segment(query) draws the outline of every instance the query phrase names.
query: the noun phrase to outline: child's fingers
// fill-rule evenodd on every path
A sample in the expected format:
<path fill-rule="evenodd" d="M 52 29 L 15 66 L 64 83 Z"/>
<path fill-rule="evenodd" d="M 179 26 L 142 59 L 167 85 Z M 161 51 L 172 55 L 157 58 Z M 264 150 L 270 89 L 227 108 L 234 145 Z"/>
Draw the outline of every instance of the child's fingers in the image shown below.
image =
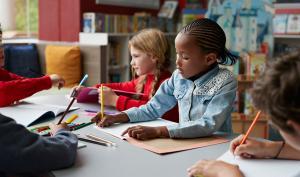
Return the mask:
<path fill-rule="evenodd" d="M 235 150 L 240 144 L 244 136 L 245 135 L 241 135 L 231 141 L 230 146 L 230 150 L 233 154 L 235 151 Z"/>
<path fill-rule="evenodd" d="M 121 136 L 123 136 L 128 133 L 129 128 L 126 129 L 126 130 L 122 132 Z"/>

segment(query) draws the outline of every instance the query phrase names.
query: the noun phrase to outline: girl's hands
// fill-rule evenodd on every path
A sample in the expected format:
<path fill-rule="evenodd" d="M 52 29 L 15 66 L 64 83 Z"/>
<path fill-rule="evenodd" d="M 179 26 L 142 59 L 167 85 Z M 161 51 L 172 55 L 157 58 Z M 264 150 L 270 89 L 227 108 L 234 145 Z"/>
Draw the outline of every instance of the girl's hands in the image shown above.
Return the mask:
<path fill-rule="evenodd" d="M 129 127 L 129 128 L 125 130 L 122 134 L 122 136 L 128 133 L 129 137 L 136 138 L 134 139 L 144 140 L 157 138 L 164 137 L 169 137 L 169 134 L 167 129 L 165 126 L 159 127 L 152 127 L 142 126 L 138 125 L 138 126 Z"/>
<path fill-rule="evenodd" d="M 116 104 L 119 97 L 111 88 L 103 86 L 103 91 L 104 99 L 103 99 L 105 107 L 106 106 L 111 106 L 116 107 Z M 101 105 L 101 88 L 100 86 L 98 90 L 99 96 L 98 100 Z"/>
<path fill-rule="evenodd" d="M 108 127 L 114 124 L 115 123 L 122 123 L 129 122 L 129 120 L 128 116 L 124 113 L 117 114 L 113 115 L 105 115 L 104 113 L 104 117 L 105 118 L 101 119 L 101 113 L 98 113 L 95 117 L 91 119 L 92 122 L 96 122 L 97 126 L 102 127 Z"/>
<path fill-rule="evenodd" d="M 278 152 L 281 146 L 281 142 L 277 143 L 278 142 L 266 141 L 260 141 L 253 138 L 247 138 L 247 139 L 244 144 L 240 145 L 240 143 L 242 140 L 244 136 L 245 135 L 240 135 L 240 136 L 236 138 L 233 140 L 232 141 L 230 145 L 230 151 L 235 155 L 240 156 L 244 158 L 274 158 Z"/>
<path fill-rule="evenodd" d="M 208 160 L 200 160 L 187 170 L 190 177 L 235 177 L 243 177 L 243 175 L 239 169 L 239 167 L 235 165 L 230 164 L 222 161 Z"/>
<path fill-rule="evenodd" d="M 65 84 L 65 80 L 60 76 L 56 74 L 52 74 L 48 77 L 50 77 L 52 84 L 52 86 L 58 87 L 58 89 L 61 89 Z"/>
<path fill-rule="evenodd" d="M 79 93 L 80 93 L 83 88 L 86 88 L 83 86 L 74 86 L 71 90 L 71 91 L 70 97 L 74 98 L 72 97 L 77 97 Z"/>

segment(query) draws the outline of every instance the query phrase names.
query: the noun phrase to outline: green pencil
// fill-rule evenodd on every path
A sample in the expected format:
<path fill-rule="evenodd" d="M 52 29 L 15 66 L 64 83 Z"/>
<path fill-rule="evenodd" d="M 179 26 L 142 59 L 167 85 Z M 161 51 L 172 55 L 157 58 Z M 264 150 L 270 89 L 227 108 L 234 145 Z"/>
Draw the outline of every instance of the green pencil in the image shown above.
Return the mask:
<path fill-rule="evenodd" d="M 72 131 L 75 130 L 77 130 L 90 125 L 94 123 L 95 122 L 87 122 L 89 123 L 84 123 L 79 125 L 75 127 L 74 127 Z"/>

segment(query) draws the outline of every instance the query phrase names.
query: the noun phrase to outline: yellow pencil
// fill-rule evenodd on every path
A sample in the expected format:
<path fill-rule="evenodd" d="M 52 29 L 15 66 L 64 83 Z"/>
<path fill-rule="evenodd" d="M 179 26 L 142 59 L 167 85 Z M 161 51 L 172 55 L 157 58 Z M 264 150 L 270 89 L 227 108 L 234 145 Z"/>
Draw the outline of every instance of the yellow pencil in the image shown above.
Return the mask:
<path fill-rule="evenodd" d="M 73 114 L 73 115 L 69 117 L 66 121 L 67 124 L 68 122 L 68 124 L 73 122 L 78 116 L 77 114 Z"/>
<path fill-rule="evenodd" d="M 105 118 L 104 117 L 104 99 L 103 90 L 103 86 L 101 83 L 101 93 L 100 91 L 101 95 L 101 119 Z"/>

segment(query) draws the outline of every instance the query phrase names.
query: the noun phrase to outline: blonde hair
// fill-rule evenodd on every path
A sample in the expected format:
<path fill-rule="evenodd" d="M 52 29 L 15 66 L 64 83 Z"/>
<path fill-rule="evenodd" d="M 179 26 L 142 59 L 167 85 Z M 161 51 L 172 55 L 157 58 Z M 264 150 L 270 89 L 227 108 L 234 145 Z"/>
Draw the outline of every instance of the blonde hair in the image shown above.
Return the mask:
<path fill-rule="evenodd" d="M 162 71 L 167 69 L 168 68 L 170 63 L 169 61 L 170 57 L 169 50 L 169 45 L 168 41 L 163 32 L 157 29 L 151 28 L 149 29 L 144 29 L 140 31 L 130 39 L 128 47 L 130 48 L 133 47 L 140 51 L 153 56 L 157 58 L 156 69 L 154 73 L 154 80 L 151 87 L 152 87 L 149 97 L 150 98 L 155 94 L 155 90 L 159 81 L 159 77 L 160 77 Z M 146 80 L 146 75 L 144 76 L 140 76 L 138 80 L 138 82 L 136 86 L 136 91 L 137 93 L 141 93 L 143 91 Z M 133 67 L 132 70 L 132 77 L 136 77 Z"/>

